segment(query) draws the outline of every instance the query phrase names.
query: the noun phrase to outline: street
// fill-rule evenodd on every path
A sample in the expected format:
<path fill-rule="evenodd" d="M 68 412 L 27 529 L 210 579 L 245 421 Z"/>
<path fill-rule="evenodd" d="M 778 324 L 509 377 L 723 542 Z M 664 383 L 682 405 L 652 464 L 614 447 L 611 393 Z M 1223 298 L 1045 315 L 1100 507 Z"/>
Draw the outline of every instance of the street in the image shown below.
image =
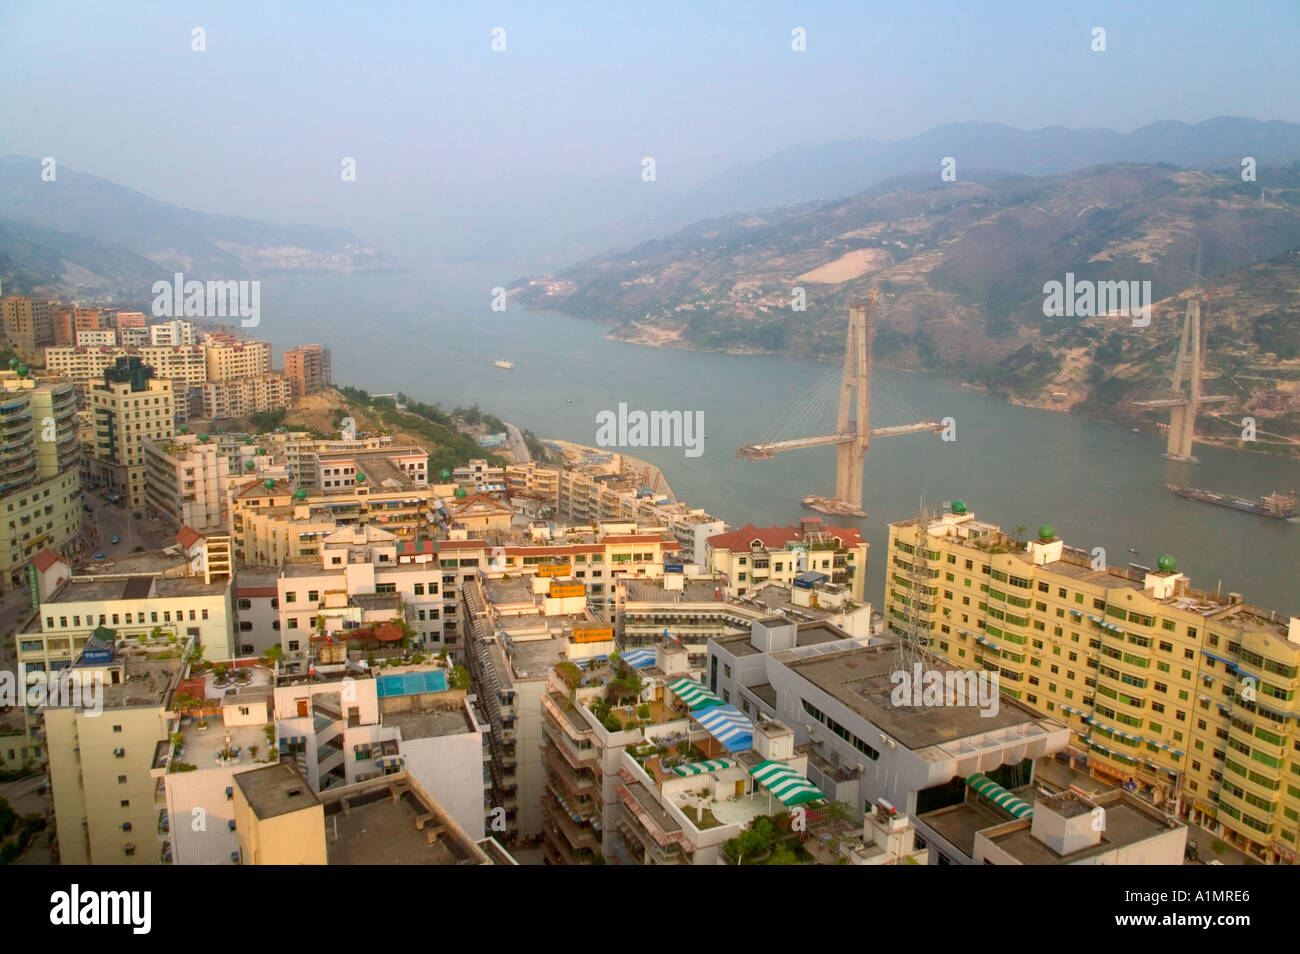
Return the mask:
<path fill-rule="evenodd" d="M 516 463 L 524 463 L 531 460 L 531 455 L 526 446 L 522 433 L 518 427 L 508 422 L 503 422 L 507 430 L 509 444 L 514 455 Z"/>

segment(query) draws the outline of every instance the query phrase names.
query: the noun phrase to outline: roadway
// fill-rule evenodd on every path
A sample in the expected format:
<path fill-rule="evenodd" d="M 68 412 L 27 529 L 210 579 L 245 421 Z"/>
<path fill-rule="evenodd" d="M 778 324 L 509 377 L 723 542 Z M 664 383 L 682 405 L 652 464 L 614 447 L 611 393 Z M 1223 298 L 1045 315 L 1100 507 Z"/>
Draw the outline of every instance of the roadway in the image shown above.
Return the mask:
<path fill-rule="evenodd" d="M 524 463 L 531 460 L 531 455 L 527 448 L 521 430 L 509 422 L 503 422 L 507 430 L 507 438 L 516 463 Z"/>

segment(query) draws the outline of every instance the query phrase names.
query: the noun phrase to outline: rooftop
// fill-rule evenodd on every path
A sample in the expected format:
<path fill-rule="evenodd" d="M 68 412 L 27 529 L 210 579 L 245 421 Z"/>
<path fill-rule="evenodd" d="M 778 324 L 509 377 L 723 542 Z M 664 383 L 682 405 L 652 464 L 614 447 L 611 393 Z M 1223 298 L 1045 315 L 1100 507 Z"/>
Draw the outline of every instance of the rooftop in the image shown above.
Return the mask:
<path fill-rule="evenodd" d="M 442 810 L 433 800 L 418 793 L 405 772 L 392 776 L 331 791 L 325 798 L 327 857 L 330 865 L 437 865 L 488 864 L 492 861 Z"/>
<path fill-rule="evenodd" d="M 988 715 L 978 706 L 896 706 L 890 699 L 896 685 L 890 676 L 901 668 L 899 658 L 891 644 L 839 651 L 828 655 L 813 654 L 800 659 L 790 651 L 774 653 L 775 658 L 882 731 L 913 751 L 997 730 L 1039 721 L 1040 717 L 1004 696 L 997 700 L 997 710 Z M 930 669 L 957 672 L 956 668 L 938 659 L 930 659 L 926 664 Z"/>
<path fill-rule="evenodd" d="M 234 780 L 258 820 L 270 818 L 304 809 L 320 804 L 320 800 L 292 762 L 282 762 L 235 775 Z"/>
<path fill-rule="evenodd" d="M 421 711 L 383 713 L 381 720 L 384 725 L 398 728 L 404 741 L 467 734 L 475 730 L 462 704 L 432 707 Z"/>

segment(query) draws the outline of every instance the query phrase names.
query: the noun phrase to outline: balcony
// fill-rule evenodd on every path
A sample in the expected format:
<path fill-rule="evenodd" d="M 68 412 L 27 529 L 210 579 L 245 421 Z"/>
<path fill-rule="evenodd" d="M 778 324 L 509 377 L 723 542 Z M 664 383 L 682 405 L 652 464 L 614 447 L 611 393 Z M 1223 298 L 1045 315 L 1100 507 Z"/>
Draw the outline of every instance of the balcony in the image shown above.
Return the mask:
<path fill-rule="evenodd" d="M 594 769 L 597 764 L 598 751 L 594 746 L 585 750 L 578 750 L 573 744 L 548 715 L 543 720 L 543 726 L 544 734 L 548 737 L 567 763 L 575 770 Z"/>
<path fill-rule="evenodd" d="M 575 771 L 553 745 L 543 745 L 542 750 L 552 777 L 564 789 L 565 793 L 575 799 L 589 798 L 600 801 L 600 786 L 594 774 Z"/>

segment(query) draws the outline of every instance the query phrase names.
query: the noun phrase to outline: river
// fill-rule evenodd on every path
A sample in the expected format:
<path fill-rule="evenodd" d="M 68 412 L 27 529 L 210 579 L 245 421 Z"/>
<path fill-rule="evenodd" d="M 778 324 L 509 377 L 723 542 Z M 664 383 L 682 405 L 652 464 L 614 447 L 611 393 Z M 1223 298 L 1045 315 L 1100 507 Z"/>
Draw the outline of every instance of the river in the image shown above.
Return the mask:
<path fill-rule="evenodd" d="M 786 452 L 763 462 L 735 458 L 736 448 L 759 437 L 826 369 L 826 365 L 774 356 L 742 356 L 656 348 L 610 340 L 596 323 L 509 306 L 505 312 L 491 311 L 491 289 L 515 277 L 469 268 L 436 268 L 398 275 L 263 278 L 261 326 L 246 332 L 271 341 L 277 352 L 300 343 L 325 342 L 332 348 L 334 381 L 378 393 L 399 392 L 447 407 L 474 404 L 537 434 L 595 445 L 597 413 L 626 402 L 630 409 L 702 411 L 706 438 L 702 455 L 691 459 L 679 448 L 632 448 L 628 451 L 661 467 L 679 499 L 708 510 L 735 526 L 789 524 L 808 513 L 799 502 L 806 493 L 834 494 L 834 448 Z M 1163 439 L 1058 412 L 1013 406 L 940 377 L 875 368 L 872 390 L 873 426 L 954 417 L 957 439 L 949 443 L 930 433 L 874 441 L 866 461 L 865 518 L 826 518 L 828 523 L 859 526 L 870 544 L 867 597 L 882 603 L 888 522 L 915 516 L 919 507 L 962 498 L 976 515 L 1010 530 L 1050 523 L 1071 547 L 1105 547 L 1109 562 L 1154 565 L 1159 554 L 1171 554 L 1198 589 L 1242 592 L 1246 601 L 1290 615 L 1300 613 L 1300 522 L 1271 520 L 1177 498 L 1164 488 L 1170 482 L 1252 496 L 1300 487 L 1300 462 L 1197 445 L 1200 466 L 1163 460 Z M 491 366 L 501 357 L 515 363 L 509 372 Z"/>

